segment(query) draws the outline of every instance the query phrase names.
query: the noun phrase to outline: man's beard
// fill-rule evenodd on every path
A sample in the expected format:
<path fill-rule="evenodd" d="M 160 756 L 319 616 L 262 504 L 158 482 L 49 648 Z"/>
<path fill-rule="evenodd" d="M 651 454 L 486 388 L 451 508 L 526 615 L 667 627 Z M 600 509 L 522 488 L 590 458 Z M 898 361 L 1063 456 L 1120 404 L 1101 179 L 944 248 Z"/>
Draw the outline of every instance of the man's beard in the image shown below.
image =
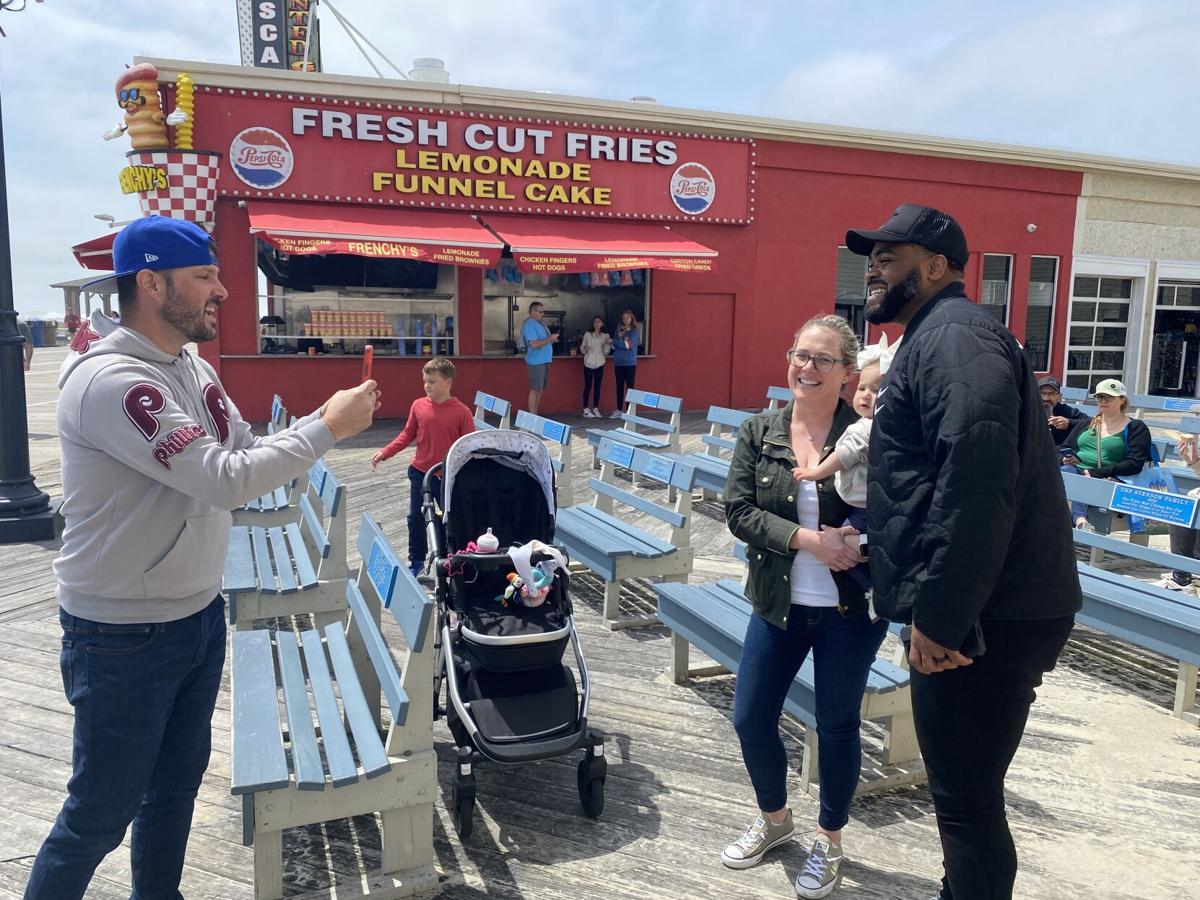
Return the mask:
<path fill-rule="evenodd" d="M 181 300 L 170 281 L 166 285 L 166 295 L 161 317 L 181 333 L 190 342 L 205 342 L 215 339 L 216 329 L 207 322 L 204 310 L 207 305 L 196 311 Z"/>
<path fill-rule="evenodd" d="M 918 297 L 922 285 L 917 267 L 914 266 L 902 281 L 891 287 L 879 301 L 874 303 L 868 300 L 865 310 L 865 319 L 872 324 L 882 324 L 892 322 L 903 308 Z"/>

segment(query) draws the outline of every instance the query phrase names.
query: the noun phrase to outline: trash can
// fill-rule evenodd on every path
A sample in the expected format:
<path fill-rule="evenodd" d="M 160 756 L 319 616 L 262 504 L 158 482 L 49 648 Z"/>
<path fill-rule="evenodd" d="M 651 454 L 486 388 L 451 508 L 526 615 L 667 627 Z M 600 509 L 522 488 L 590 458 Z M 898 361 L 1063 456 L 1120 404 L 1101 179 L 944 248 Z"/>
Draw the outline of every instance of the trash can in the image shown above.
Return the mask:
<path fill-rule="evenodd" d="M 37 319 L 31 319 L 26 321 L 31 333 L 32 343 L 35 348 L 45 346 L 43 328 L 44 324 L 43 320 Z"/>
<path fill-rule="evenodd" d="M 43 320 L 42 325 L 42 336 L 43 346 L 48 347 L 53 347 L 57 346 L 58 340 L 58 332 L 59 324 L 58 320 Z"/>

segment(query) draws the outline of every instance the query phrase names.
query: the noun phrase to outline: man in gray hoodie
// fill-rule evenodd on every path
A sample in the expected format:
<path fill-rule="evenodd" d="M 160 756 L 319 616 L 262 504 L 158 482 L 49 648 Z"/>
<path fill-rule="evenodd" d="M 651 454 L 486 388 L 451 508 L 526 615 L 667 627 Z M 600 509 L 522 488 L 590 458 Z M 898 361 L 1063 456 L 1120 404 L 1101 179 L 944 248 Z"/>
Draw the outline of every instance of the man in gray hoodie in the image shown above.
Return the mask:
<path fill-rule="evenodd" d="M 73 771 L 66 800 L 32 868 L 26 898 L 82 898 L 98 863 L 120 844 L 130 823 L 133 897 L 176 898 L 195 800 L 209 758 L 211 719 L 223 667 L 226 639 L 221 582 L 233 508 L 303 473 L 338 441 L 368 428 L 379 399 L 374 380 L 335 394 L 316 412 L 269 438 L 255 438 L 208 363 L 185 350 L 183 345 L 215 338 L 218 310 L 229 294 L 220 282 L 215 248 L 206 232 L 194 223 L 149 216 L 127 225 L 113 245 L 122 326 L 78 331 L 59 379 L 58 427 L 61 440 L 65 527 L 62 550 L 54 565 L 63 634 L 60 662 L 66 694 L 74 709 Z"/>

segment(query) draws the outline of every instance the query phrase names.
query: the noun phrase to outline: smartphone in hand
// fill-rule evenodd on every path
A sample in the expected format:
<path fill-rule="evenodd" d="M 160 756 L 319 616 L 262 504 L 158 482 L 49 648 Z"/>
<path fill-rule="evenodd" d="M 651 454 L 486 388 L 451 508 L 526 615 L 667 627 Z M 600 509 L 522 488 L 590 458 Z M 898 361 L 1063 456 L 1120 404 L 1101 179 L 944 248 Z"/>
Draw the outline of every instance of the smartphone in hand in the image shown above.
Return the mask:
<path fill-rule="evenodd" d="M 373 358 L 373 345 L 367 344 L 364 348 L 363 362 L 361 384 L 372 378 Z"/>

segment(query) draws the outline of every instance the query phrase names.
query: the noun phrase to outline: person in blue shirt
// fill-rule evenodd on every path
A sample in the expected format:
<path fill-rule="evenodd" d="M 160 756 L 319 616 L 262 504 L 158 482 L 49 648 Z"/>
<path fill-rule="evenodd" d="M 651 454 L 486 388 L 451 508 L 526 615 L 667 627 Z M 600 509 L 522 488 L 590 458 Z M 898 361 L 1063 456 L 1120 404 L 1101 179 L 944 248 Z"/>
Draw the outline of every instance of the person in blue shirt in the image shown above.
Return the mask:
<path fill-rule="evenodd" d="M 548 381 L 548 375 L 553 352 L 553 345 L 560 338 L 557 333 L 552 334 L 542 322 L 543 304 L 535 300 L 528 308 L 529 316 L 522 325 L 521 334 L 526 347 L 526 362 L 530 388 L 528 402 L 528 408 L 531 413 L 537 415 L 541 395 Z"/>
<path fill-rule="evenodd" d="M 613 346 L 614 371 L 616 386 L 616 407 L 612 417 L 619 418 L 623 412 L 626 390 L 635 387 L 635 379 L 638 349 L 640 336 L 636 316 L 630 309 L 625 309 L 621 314 Z"/>

